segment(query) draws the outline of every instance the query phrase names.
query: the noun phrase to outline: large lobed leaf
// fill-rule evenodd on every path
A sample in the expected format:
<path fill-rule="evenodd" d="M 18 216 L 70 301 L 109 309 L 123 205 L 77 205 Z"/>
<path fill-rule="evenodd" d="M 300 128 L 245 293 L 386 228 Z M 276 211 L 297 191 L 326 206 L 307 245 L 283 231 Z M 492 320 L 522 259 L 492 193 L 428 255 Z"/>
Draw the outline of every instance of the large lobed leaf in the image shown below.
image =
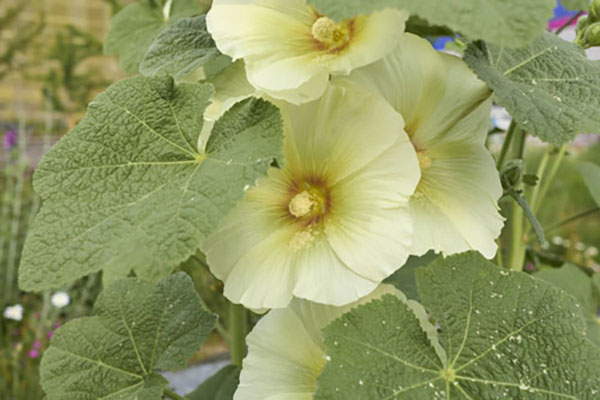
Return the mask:
<path fill-rule="evenodd" d="M 465 400 L 530 399 L 596 399 L 600 393 L 600 350 L 585 337 L 585 323 L 579 306 L 575 299 L 555 286 L 522 273 L 503 271 L 476 254 L 470 253 L 436 260 L 430 265 L 416 270 L 419 293 L 424 305 L 439 325 L 438 338 L 446 353 L 445 361 L 436 352 L 408 305 L 391 295 L 359 307 L 335 321 L 324 330 L 329 361 L 319 379 L 315 399 L 461 399 Z"/>
<path fill-rule="evenodd" d="M 574 265 L 567 264 L 560 268 L 545 269 L 537 273 L 536 276 L 553 284 L 575 297 L 581 306 L 587 325 L 587 334 L 590 339 L 598 345 L 600 345 L 600 325 L 598 322 L 597 314 L 600 309 L 600 299 L 597 295 L 594 279 L 600 279 L 600 274 L 596 273 L 591 277 Z"/>
<path fill-rule="evenodd" d="M 234 365 L 229 365 L 224 367 L 204 382 L 196 389 L 185 397 L 190 400 L 231 400 L 234 398 L 234 394 L 239 384 L 240 368 Z"/>
<path fill-rule="evenodd" d="M 494 43 L 515 47 L 523 46 L 540 36 L 546 27 L 547 21 L 553 14 L 553 9 L 556 4 L 555 0 L 426 0 L 372 0 L 368 1 L 360 0 L 312 0 L 321 13 L 340 19 L 347 18 L 362 13 L 368 13 L 388 7 L 406 10 L 423 18 L 436 25 L 447 26 L 464 34 L 471 39 L 481 39 Z"/>
<path fill-rule="evenodd" d="M 262 100 L 251 99 L 238 103 L 216 123 L 204 151 L 199 151 L 197 144 L 203 121 L 203 113 L 212 92 L 209 84 L 183 84 L 175 86 L 171 78 L 151 78 L 137 77 L 115 84 L 91 103 L 86 117 L 47 154 L 36 170 L 34 186 L 45 202 L 26 240 L 20 270 L 20 286 L 26 290 L 39 290 L 61 286 L 87 274 L 103 270 L 109 276 L 125 276 L 132 268 L 147 279 L 161 279 L 195 252 L 201 242 L 242 196 L 244 188 L 264 174 L 273 160 L 281 154 L 281 124 L 279 112 L 276 107 Z"/>
<path fill-rule="evenodd" d="M 172 0 L 170 8 L 166 14 L 162 2 L 155 0 L 142 0 L 127 6 L 112 18 L 111 25 L 104 44 L 104 53 L 119 55 L 122 68 L 129 74 L 136 73 L 144 55 L 158 34 L 166 27 L 182 18 L 199 14 L 203 12 L 197 0 Z"/>
<path fill-rule="evenodd" d="M 156 284 L 152 284 L 135 279 L 125 279 L 113 282 L 100 296 L 95 306 L 95 316 L 76 319 L 61 327 L 55 334 L 41 362 L 41 384 L 49 400 L 130 399 L 158 400 L 163 398 L 163 392 L 169 383 L 156 371 L 182 368 L 215 326 L 215 316 L 203 310 L 190 278 L 181 272 Z"/>
<path fill-rule="evenodd" d="M 594 132 L 600 128 L 600 61 L 590 61 L 581 48 L 550 33 L 545 34 L 528 46 L 521 49 L 509 49 L 499 46 L 477 42 L 470 44 L 465 53 L 465 61 L 494 91 L 499 104 L 503 105 L 523 128 L 547 142 L 560 145 L 572 140 L 576 134 Z"/>
<path fill-rule="evenodd" d="M 215 44 L 206 28 L 205 14 L 192 18 L 183 18 L 159 34 L 144 56 L 140 66 L 140 72 L 146 76 L 168 75 L 178 79 L 196 70 L 206 64 L 211 62 L 216 63 L 219 57 L 225 57 L 216 49 Z"/>

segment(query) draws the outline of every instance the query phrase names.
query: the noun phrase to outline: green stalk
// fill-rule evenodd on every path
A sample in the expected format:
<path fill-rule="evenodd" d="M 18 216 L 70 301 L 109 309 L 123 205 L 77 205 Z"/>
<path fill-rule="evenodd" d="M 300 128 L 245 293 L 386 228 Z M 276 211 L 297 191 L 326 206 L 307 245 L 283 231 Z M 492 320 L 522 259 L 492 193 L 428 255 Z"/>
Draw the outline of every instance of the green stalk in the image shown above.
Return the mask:
<path fill-rule="evenodd" d="M 25 158 L 26 142 L 25 124 L 22 119 L 19 124 L 18 135 L 19 157 L 18 159 L 16 181 L 12 213 L 10 233 L 10 239 L 7 256 L 7 268 L 5 286 L 6 292 L 16 296 L 14 283 L 17 267 L 17 260 L 19 240 L 20 223 L 22 207 L 22 202 L 25 174 L 26 156 Z"/>
<path fill-rule="evenodd" d="M 164 391 L 164 395 L 169 398 L 173 400 L 186 400 L 185 398 L 179 395 L 173 391 L 169 389 L 165 389 Z"/>
<path fill-rule="evenodd" d="M 505 140 L 502 146 L 497 162 L 497 168 L 500 172 L 504 163 L 512 142 L 516 128 L 517 123 L 513 120 L 510 125 L 506 135 Z"/>
<path fill-rule="evenodd" d="M 232 364 L 241 367 L 243 359 L 246 353 L 246 345 L 245 338 L 247 330 L 247 311 L 242 305 L 230 303 L 229 308 L 229 323 L 231 342 L 231 346 L 230 348 Z"/>
<path fill-rule="evenodd" d="M 558 154 L 553 164 L 547 177 L 544 182 L 539 195 L 539 199 L 536 203 L 531 205 L 533 212 L 537 213 L 551 186 L 563 160 L 567 149 L 566 145 L 563 145 L 560 149 Z"/>
<path fill-rule="evenodd" d="M 512 206 L 511 213 L 511 217 L 510 244 L 508 258 L 508 267 L 513 270 L 518 271 L 522 270 L 525 257 L 526 244 L 526 240 L 524 236 L 524 211 L 520 205 L 515 201 Z M 527 134 L 527 132 L 521 129 L 516 130 L 516 122 L 515 124 L 514 131 L 516 132 L 517 140 L 515 144 L 517 146 L 515 150 L 517 158 L 523 159 Z"/>
<path fill-rule="evenodd" d="M 544 155 L 537 170 L 536 174 L 538 178 L 538 182 L 533 189 L 532 194 L 530 200 L 530 207 L 534 210 L 536 206 L 541 186 L 544 181 L 544 176 L 548 163 L 550 156 L 552 150 L 550 148 Z"/>

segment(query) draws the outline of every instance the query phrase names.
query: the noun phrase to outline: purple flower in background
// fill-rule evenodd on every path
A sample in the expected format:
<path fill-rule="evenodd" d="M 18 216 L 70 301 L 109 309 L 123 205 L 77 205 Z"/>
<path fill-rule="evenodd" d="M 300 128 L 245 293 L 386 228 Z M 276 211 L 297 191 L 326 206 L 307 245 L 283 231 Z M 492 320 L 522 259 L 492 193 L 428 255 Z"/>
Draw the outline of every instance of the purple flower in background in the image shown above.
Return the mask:
<path fill-rule="evenodd" d="M 39 352 L 36 350 L 30 350 L 28 353 L 29 358 L 38 358 L 39 356 Z"/>
<path fill-rule="evenodd" d="M 6 131 L 3 138 L 3 144 L 6 149 L 11 149 L 17 146 L 17 136 L 16 132 L 12 131 Z"/>
<path fill-rule="evenodd" d="M 42 347 L 42 343 L 38 340 L 36 340 L 35 342 L 34 340 L 33 347 L 35 349 L 40 349 Z"/>
<path fill-rule="evenodd" d="M 51 339 L 54 334 L 54 331 L 49 331 L 47 334 L 47 338 L 48 340 Z"/>

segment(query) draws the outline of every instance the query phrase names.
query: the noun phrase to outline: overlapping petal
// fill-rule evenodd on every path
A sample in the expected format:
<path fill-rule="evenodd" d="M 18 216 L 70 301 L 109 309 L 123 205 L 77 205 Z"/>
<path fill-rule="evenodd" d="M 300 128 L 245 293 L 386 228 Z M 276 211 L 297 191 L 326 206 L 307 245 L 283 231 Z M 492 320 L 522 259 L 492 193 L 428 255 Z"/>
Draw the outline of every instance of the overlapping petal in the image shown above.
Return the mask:
<path fill-rule="evenodd" d="M 330 74 L 347 74 L 353 69 L 372 63 L 391 52 L 401 39 L 407 14 L 396 10 L 385 10 L 369 16 L 360 16 L 343 23 L 345 39 L 335 44 L 321 42 L 313 32 L 313 25 L 324 17 L 304 0 L 215 0 L 207 17 L 207 25 L 220 51 L 236 59 L 243 58 L 245 62 L 249 81 L 259 90 L 274 98 L 299 104 L 317 99 L 324 93 Z"/>
<path fill-rule="evenodd" d="M 389 56 L 378 62 L 354 71 L 348 79 L 382 96 L 403 116 L 406 122 L 405 129 L 419 156 L 422 177 L 416 192 L 409 202 L 415 231 L 412 251 L 420 256 L 432 248 L 444 254 L 452 254 L 476 249 L 489 258 L 493 257 L 497 247 L 494 240 L 499 236 L 504 220 L 499 214 L 497 202 L 503 193 L 500 180 L 491 155 L 484 145 L 488 129 L 491 104 L 490 91 L 468 68 L 460 58 L 435 51 L 426 40 L 407 33 L 406 38 Z"/>
<path fill-rule="evenodd" d="M 233 400 L 310 400 L 316 388 L 317 379 L 326 361 L 321 330 L 332 321 L 357 306 L 389 294 L 403 298 L 402 294 L 389 285 L 381 285 L 369 295 L 354 303 L 343 307 L 328 306 L 297 299 L 293 300 L 289 307 L 271 311 L 261 319 L 247 338 L 248 354 L 244 361 L 239 385 Z"/>

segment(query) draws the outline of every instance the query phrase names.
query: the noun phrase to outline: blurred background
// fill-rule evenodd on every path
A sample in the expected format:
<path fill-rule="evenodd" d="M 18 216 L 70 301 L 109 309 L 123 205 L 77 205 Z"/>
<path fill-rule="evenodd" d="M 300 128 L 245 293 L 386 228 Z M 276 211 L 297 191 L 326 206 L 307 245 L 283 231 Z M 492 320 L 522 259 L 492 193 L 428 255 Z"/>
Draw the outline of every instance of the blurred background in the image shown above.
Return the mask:
<path fill-rule="evenodd" d="M 114 57 L 103 55 L 102 44 L 108 30 L 110 18 L 132 0 L 0 0 L 0 312 L 0 399 L 38 400 L 43 397 L 38 381 L 38 367 L 40 359 L 55 329 L 68 320 L 91 313 L 91 307 L 101 289 L 101 275 L 92 275 L 58 291 L 39 294 L 21 293 L 17 286 L 17 269 L 25 235 L 41 202 L 32 189 L 32 172 L 46 150 L 81 119 L 90 100 L 112 83 L 125 77 Z M 568 262 L 586 269 L 600 271 L 600 213 L 592 212 L 582 218 L 557 226 L 553 225 L 572 216 L 597 208 L 577 169 L 578 163 L 585 161 L 600 162 L 600 136 L 591 133 L 580 136 L 567 148 L 550 187 L 546 201 L 538 213 L 542 226 L 547 227 L 548 245 L 543 247 L 532 245 L 528 252 L 527 265 L 530 272 Z M 180 267 L 193 276 L 197 289 L 208 306 L 218 313 L 225 313 L 225 305 L 219 293 L 223 288 L 209 273 L 200 256 L 192 258 Z M 511 119 L 502 108 L 495 108 L 490 120 L 490 148 L 498 152 L 503 140 L 503 133 L 508 127 Z M 201 352 L 194 358 L 193 363 L 226 359 L 227 353 L 224 337 L 216 331 Z M 557 7 L 555 18 L 549 22 L 549 29 L 555 30 L 568 22 L 572 24 L 561 33 L 568 41 L 573 39 L 577 13 Z M 549 149 L 535 138 L 527 142 L 527 173 L 535 173 L 539 161 Z M 180 392 L 186 393 L 186 378 L 194 388 L 198 381 L 198 368 L 176 375 L 174 382 Z M 438 49 L 452 49 L 448 38 L 436 38 L 432 41 Z M 600 51 L 590 50 L 590 57 L 600 60 Z"/>

